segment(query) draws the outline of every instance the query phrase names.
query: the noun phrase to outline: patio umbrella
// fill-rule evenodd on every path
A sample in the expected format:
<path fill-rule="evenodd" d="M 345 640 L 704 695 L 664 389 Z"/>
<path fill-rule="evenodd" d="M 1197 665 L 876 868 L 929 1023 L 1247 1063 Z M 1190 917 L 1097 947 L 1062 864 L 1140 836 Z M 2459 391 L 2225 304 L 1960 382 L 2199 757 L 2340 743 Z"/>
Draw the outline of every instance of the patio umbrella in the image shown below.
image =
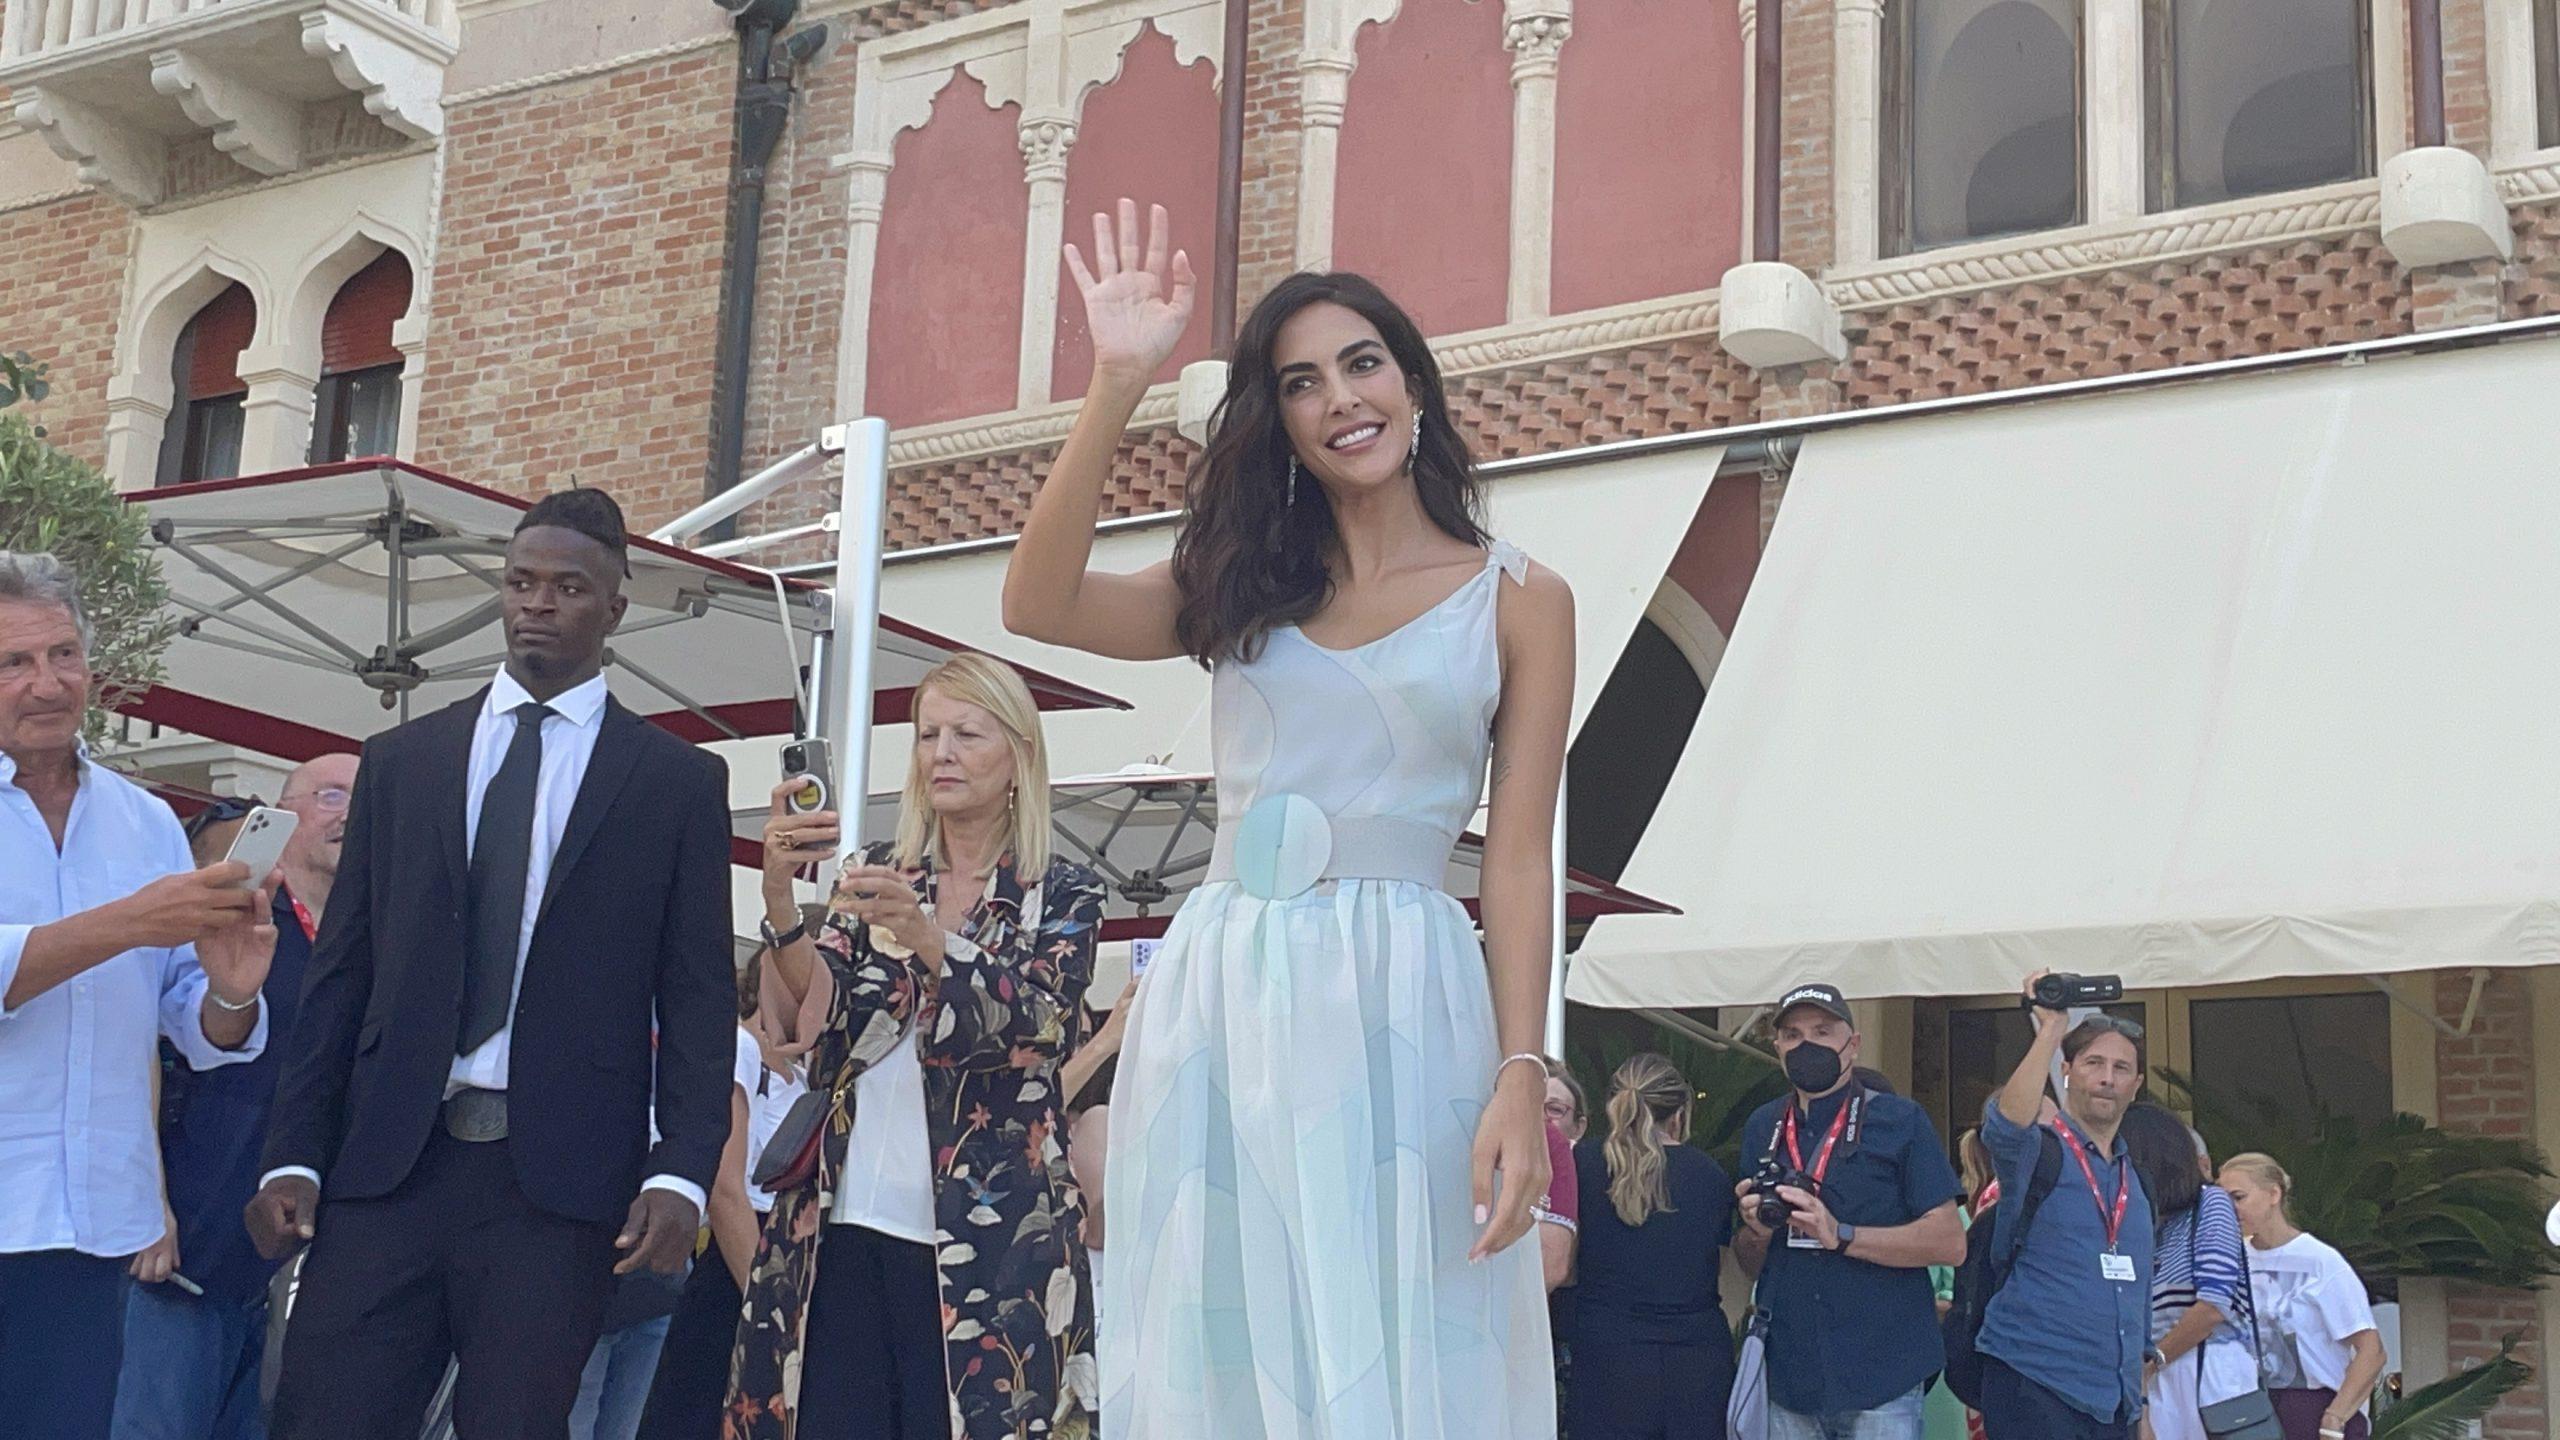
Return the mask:
<path fill-rule="evenodd" d="M 290 760 L 346 749 L 416 713 L 470 696 L 504 663 L 498 593 L 505 543 L 529 502 L 395 460 L 369 459 L 290 472 L 137 492 L 129 500 L 145 508 L 181 629 L 165 658 L 167 679 L 123 707 L 129 715 Z M 608 646 L 607 676 L 623 703 L 692 742 L 794 733 L 805 724 L 802 676 L 833 599 L 824 587 L 635 536 L 630 543 L 629 613 Z M 874 724 L 906 720 L 916 680 L 964 645 L 884 615 L 876 629 L 871 714 Z M 1127 706 L 1104 693 L 1028 669 L 1022 672 L 1043 709 Z"/>

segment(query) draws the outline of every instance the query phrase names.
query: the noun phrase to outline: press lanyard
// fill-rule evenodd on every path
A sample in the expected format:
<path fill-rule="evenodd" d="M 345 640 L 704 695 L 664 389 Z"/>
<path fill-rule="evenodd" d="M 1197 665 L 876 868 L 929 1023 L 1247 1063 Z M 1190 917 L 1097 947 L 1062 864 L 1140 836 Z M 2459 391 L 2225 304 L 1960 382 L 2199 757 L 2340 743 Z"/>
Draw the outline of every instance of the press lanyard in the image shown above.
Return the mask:
<path fill-rule="evenodd" d="M 307 907 L 297 898 L 288 896 L 289 901 L 307 941 L 316 939 L 317 921 Z"/>
<path fill-rule="evenodd" d="M 1835 1148 L 1845 1132 L 1851 1128 L 1863 1100 L 1863 1091 L 1852 1095 L 1835 1117 L 1817 1151 L 1812 1165 L 1806 1166 L 1797 1138 L 1797 1110 L 1791 1103 L 1784 1112 L 1779 1125 L 1778 1140 L 1784 1146 L 1793 1165 L 1807 1173 L 1818 1185 L 1824 1179 Z"/>
<path fill-rule="evenodd" d="M 2129 1195 L 2129 1177 L 2124 1166 L 2120 1166 L 2117 1191 L 2110 1213 L 2086 1149 L 2077 1135 L 2058 1117 L 2050 1123 L 2079 1165 L 2098 1206 L 2105 1231 L 2108 1253 L 2115 1254 L 2121 1225 L 2126 1212 Z"/>

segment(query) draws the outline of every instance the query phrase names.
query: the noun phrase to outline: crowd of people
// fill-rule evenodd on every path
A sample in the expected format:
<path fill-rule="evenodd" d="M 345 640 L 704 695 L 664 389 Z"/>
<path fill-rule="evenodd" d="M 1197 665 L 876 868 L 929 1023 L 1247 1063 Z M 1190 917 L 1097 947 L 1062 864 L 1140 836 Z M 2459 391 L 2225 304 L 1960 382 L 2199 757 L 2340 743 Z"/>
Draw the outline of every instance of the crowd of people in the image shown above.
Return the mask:
<path fill-rule="evenodd" d="M 899 822 L 804 906 L 800 879 L 838 854 L 841 818 L 772 793 L 756 959 L 732 963 L 726 766 L 621 707 L 601 674 L 628 570 L 621 511 L 598 490 L 555 492 L 523 513 L 500 575 L 506 664 L 477 696 L 296 768 L 275 801 L 297 824 L 272 874 L 228 859 L 228 806 L 187 835 L 167 806 L 90 758 L 80 736 L 92 686 L 77 578 L 50 556 L 0 554 L 0 1418 L 36 1440 L 411 1440 L 711 1440 L 1200 1440 L 1884 1440 L 1921 1435 L 1933 1377 L 1959 1382 L 1989 1440 L 2249 1434 L 2356 1440 L 2381 1353 L 2353 1271 L 2288 1220 L 2282 1169 L 2239 1155 L 2211 1186 L 2191 1132 L 2144 1105 L 2139 1028 L 2036 1006 L 2034 1044 L 1963 1145 L 1984 1183 L 1961 1180 L 1928 1116 L 1867 1067 L 1843 991 L 1809 982 L 1778 998 L 1772 1037 L 1790 1091 L 1748 1118 L 1737 1177 L 1689 1141 L 1690 1083 L 1660 1055 L 1627 1060 L 1595 1113 L 1572 1073 L 1543 1053 L 1555 813 L 1572 689 L 1572 598 L 1561 580 L 1481 529 L 1478 482 L 1421 330 L 1375 286 L 1348 274 L 1292 276 L 1251 311 L 1171 560 L 1130 576 L 1087 569 L 1117 438 L 1190 319 L 1189 262 L 1126 203 L 1069 255 L 1095 353 L 1091 391 L 1027 522 L 1004 586 L 1016 633 L 1125 660 L 1189 658 L 1211 667 L 1220 811 L 1216 852 L 1146 975 L 1103 1016 L 1090 993 L 1105 896 L 1094 872 L 1053 851 L 1042 723 L 1020 675 L 985 655 L 954 657 L 919 685 Z M 1440 885 L 1450 849 L 1488 793 L 1481 931 Z"/>

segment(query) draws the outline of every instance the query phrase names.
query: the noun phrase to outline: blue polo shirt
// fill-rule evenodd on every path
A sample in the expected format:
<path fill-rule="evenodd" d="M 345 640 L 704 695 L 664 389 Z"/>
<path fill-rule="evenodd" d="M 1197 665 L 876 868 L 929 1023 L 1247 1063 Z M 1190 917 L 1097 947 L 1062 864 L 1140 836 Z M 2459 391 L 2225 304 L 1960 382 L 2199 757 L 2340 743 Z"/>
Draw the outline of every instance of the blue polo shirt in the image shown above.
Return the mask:
<path fill-rule="evenodd" d="M 1832 1252 L 1788 1247 L 1782 1233 L 1771 1240 L 1758 1282 L 1757 1301 L 1769 1313 L 1768 1370 L 1771 1403 L 1801 1416 L 1833 1415 L 1876 1409 L 1924 1384 L 1942 1368 L 1943 1354 L 1933 1287 L 1926 1268 L 1891 1268 Z M 1961 1196 L 1962 1188 L 1933 1126 L 1919 1105 L 1901 1096 L 1867 1092 L 1854 1145 L 1844 1134 L 1824 1174 L 1821 1197 L 1835 1217 L 1861 1228 L 1904 1225 Z M 1798 1146 L 1809 1171 L 1826 1133 L 1849 1101 L 1853 1086 L 1821 1098 L 1797 1118 Z M 1748 1173 L 1772 1150 L 1783 1110 L 1798 1101 L 1793 1093 L 1760 1107 L 1744 1126 L 1741 1157 Z"/>
<path fill-rule="evenodd" d="M 2133 1260 L 2131 1281 L 2105 1279 L 2099 1257 L 2108 1249 L 2099 1198 L 2066 1145 L 2059 1176 L 2021 1243 L 2014 1233 L 2018 1207 L 2005 1199 L 2026 1194 L 2042 1144 L 2037 1127 L 2012 1124 L 2000 1111 L 1996 1093 L 1986 1105 L 1981 1134 L 1996 1169 L 2004 1203 L 1992 1206 L 1994 1254 L 2012 1254 L 2009 1276 L 1985 1313 L 1976 1347 L 2101 1423 L 2135 1417 L 2141 1403 L 2140 1370 L 2150 1341 L 2149 1316 L 2154 1265 L 2154 1232 L 2150 1202 L 2119 1135 L 2109 1155 L 2098 1155 L 2078 1126 L 2067 1119 L 2111 1212 L 2120 1176 L 2129 1193 L 2115 1251 Z"/>

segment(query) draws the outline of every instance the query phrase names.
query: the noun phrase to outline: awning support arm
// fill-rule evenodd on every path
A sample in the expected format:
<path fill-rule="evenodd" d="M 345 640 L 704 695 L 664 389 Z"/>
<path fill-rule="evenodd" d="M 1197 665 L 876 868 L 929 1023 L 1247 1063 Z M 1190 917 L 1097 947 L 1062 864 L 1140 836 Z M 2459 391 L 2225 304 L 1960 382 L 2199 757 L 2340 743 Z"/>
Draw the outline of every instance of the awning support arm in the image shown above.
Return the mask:
<path fill-rule="evenodd" d="M 2459 1024 L 2449 1024 L 2429 1005 L 2421 1005 L 2404 994 L 2387 978 L 2370 975 L 2363 977 L 2389 1000 L 2420 1016 L 2446 1039 L 2466 1039 L 2472 1030 L 2489 976 L 2489 968 L 2476 966 L 2470 970 L 2470 986 Z"/>
<path fill-rule="evenodd" d="M 1634 1013 L 1662 1028 L 1718 1050 L 1747 1056 L 1761 1060 L 1775 1067 L 1780 1063 L 1777 1057 L 1769 1052 L 1741 1041 L 1714 1027 L 1709 1026 L 1673 1011 L 1657 1009 L 1638 1009 Z"/>
<path fill-rule="evenodd" d="M 337 653 L 351 664 L 361 664 L 365 658 L 324 629 L 314 624 L 194 549 L 191 545 L 170 535 L 158 537 L 160 544 L 184 557 L 201 569 L 230 585 L 238 592 Z"/>
<path fill-rule="evenodd" d="M 739 731 L 707 710 L 689 696 L 648 670 L 618 654 L 611 654 L 610 663 L 628 672 L 675 701 L 688 712 L 718 730 L 726 740 L 735 740 L 743 738 Z"/>

